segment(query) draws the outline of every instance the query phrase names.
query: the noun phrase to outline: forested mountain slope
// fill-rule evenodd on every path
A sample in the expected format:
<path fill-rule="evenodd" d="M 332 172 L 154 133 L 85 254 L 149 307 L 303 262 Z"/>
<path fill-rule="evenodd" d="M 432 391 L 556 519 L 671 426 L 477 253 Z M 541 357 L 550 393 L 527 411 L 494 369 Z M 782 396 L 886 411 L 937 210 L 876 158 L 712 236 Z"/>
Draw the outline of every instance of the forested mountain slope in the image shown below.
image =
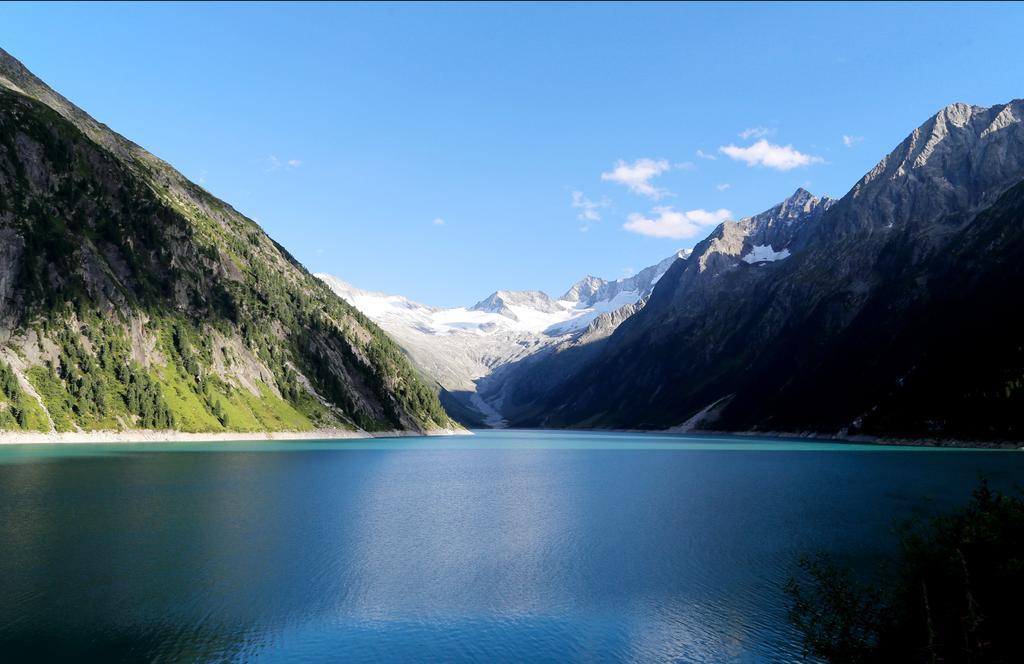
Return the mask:
<path fill-rule="evenodd" d="M 266 431 L 329 428 L 424 431 L 451 425 L 434 392 L 412 368 L 399 348 L 368 319 L 335 295 L 250 220 L 187 179 L 164 162 L 100 124 L 41 82 L 8 54 L 0 50 L 0 430 L 176 429 L 186 431 Z"/>

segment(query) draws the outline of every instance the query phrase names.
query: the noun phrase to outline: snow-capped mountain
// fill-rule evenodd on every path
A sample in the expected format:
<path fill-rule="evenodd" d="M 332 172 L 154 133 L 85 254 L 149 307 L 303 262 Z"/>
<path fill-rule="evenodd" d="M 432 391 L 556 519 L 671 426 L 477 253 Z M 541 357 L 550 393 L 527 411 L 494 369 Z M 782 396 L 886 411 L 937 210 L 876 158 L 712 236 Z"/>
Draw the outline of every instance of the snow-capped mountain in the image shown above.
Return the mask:
<path fill-rule="evenodd" d="M 472 424 L 473 420 L 493 426 L 502 426 L 503 419 L 497 409 L 477 394 L 477 383 L 499 367 L 581 337 L 592 324 L 599 323 L 605 335 L 638 309 L 650 294 L 654 286 L 674 262 L 689 255 L 689 250 L 682 250 L 628 278 L 609 280 L 589 276 L 575 284 L 557 300 L 540 291 L 497 291 L 470 307 L 438 308 L 416 302 L 405 297 L 363 290 L 329 274 L 317 274 L 333 291 L 365 314 L 399 342 L 418 366 L 446 390 L 446 406 Z"/>
<path fill-rule="evenodd" d="M 644 269 L 633 276 L 612 281 L 607 281 L 598 277 L 588 276 L 575 284 L 559 299 L 563 301 L 582 303 L 590 305 L 604 301 L 618 301 L 623 306 L 634 303 L 652 290 L 654 285 L 678 258 L 686 258 L 691 253 L 691 249 L 684 249 L 656 264 Z"/>

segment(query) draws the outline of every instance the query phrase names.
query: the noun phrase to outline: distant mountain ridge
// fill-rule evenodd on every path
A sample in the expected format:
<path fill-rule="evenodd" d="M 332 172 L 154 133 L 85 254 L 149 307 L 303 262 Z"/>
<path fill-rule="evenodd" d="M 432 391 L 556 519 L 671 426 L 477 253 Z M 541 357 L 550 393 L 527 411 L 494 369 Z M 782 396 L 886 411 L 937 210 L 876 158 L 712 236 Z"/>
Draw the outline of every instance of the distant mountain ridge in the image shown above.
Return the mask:
<path fill-rule="evenodd" d="M 436 380 L 443 387 L 442 400 L 446 408 L 468 425 L 503 426 L 504 420 L 499 409 L 500 399 L 493 402 L 479 391 L 491 374 L 505 365 L 548 352 L 561 345 L 577 341 L 598 330 L 611 330 L 642 305 L 659 279 L 677 259 L 687 257 L 689 250 L 682 250 L 632 276 L 616 280 L 588 277 L 575 284 L 557 301 L 541 291 L 497 291 L 470 307 L 443 309 L 420 304 L 402 296 L 390 295 L 359 289 L 332 275 L 318 274 L 337 294 L 371 318 L 399 342 L 422 371 Z"/>
<path fill-rule="evenodd" d="M 637 274 L 611 281 L 597 277 L 589 276 L 574 284 L 560 299 L 564 301 L 575 302 L 581 302 L 591 306 L 596 302 L 613 300 L 622 293 L 632 292 L 648 294 L 658 280 L 678 258 L 686 258 L 690 252 L 689 248 L 679 251 L 656 264 L 640 270 Z"/>
<path fill-rule="evenodd" d="M 488 297 L 472 306 L 470 310 L 499 314 L 517 320 L 518 320 L 511 306 L 518 306 L 525 307 L 540 313 L 561 313 L 563 309 L 545 293 L 538 291 L 497 291 Z"/>

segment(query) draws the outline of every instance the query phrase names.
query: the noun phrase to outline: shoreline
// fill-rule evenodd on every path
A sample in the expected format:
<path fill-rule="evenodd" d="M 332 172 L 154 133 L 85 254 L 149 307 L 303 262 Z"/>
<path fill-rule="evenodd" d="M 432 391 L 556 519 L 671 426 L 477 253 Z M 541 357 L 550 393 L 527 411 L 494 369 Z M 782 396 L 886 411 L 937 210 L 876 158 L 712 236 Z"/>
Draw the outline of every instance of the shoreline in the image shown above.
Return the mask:
<path fill-rule="evenodd" d="M 202 443 L 286 440 L 356 440 L 378 438 L 464 436 L 475 435 L 471 429 L 439 429 L 427 431 L 395 430 L 372 432 L 337 429 L 320 429 L 312 431 L 230 432 L 191 432 L 152 430 L 59 432 L 0 432 L 0 446 L 14 445 L 157 443 L 191 442 Z M 1006 441 L 979 441 L 952 439 L 901 439 L 870 436 L 854 436 L 832 435 L 810 432 L 693 430 L 682 431 L 669 429 L 549 429 L 561 432 L 621 433 L 687 436 L 730 436 L 750 438 L 777 438 L 897 447 L 921 447 L 1008 450 L 1024 450 L 1024 442 Z M 486 431 L 517 430 L 514 428 L 485 428 Z M 538 432 L 546 429 L 525 429 Z"/>
<path fill-rule="evenodd" d="M 76 444 L 156 443 L 179 442 L 232 442 L 270 440 L 334 440 L 382 438 L 474 435 L 469 430 L 443 429 L 426 431 L 396 430 L 376 432 L 356 431 L 341 429 L 319 429 L 312 431 L 234 432 L 192 432 L 149 430 L 71 432 L 0 432 L 0 445 Z"/>
<path fill-rule="evenodd" d="M 907 439 L 865 435 L 857 435 L 825 434 L 813 432 L 746 431 L 698 430 L 679 431 L 671 429 L 651 431 L 652 432 L 682 435 L 725 435 L 749 437 L 784 438 L 814 440 L 825 442 L 833 442 L 898 447 L 921 447 L 983 449 L 1018 450 L 1024 449 L 1024 441 L 986 441 L 955 439 L 935 438 Z"/>
<path fill-rule="evenodd" d="M 692 429 L 681 431 L 674 427 L 666 429 L 623 429 L 605 428 L 583 429 L 562 428 L 542 429 L 525 429 L 514 427 L 483 429 L 489 431 L 545 431 L 595 433 L 618 433 L 681 436 L 728 436 L 750 438 L 771 438 L 883 446 L 888 447 L 917 447 L 1007 450 L 1013 451 L 1024 450 L 1024 441 L 1011 441 L 971 440 L 935 438 L 909 439 L 859 435 L 848 436 L 810 432 L 699 430 Z"/>

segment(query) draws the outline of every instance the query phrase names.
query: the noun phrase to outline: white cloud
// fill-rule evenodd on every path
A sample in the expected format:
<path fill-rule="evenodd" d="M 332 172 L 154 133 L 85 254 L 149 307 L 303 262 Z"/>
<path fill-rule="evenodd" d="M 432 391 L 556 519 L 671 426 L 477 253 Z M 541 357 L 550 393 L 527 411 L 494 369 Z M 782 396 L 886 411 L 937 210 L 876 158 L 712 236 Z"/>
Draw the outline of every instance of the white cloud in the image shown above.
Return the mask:
<path fill-rule="evenodd" d="M 723 183 L 716 185 L 716 189 L 719 191 L 725 191 L 731 188 L 731 184 L 727 183 Z"/>
<path fill-rule="evenodd" d="M 266 161 L 265 173 L 276 172 L 283 168 L 292 169 L 298 168 L 303 163 L 297 159 L 280 160 L 276 155 L 270 155 Z"/>
<path fill-rule="evenodd" d="M 612 171 L 600 174 L 603 181 L 610 181 L 625 185 L 633 192 L 657 199 L 670 193 L 655 187 L 648 181 L 672 169 L 669 162 L 663 159 L 657 160 L 643 158 L 629 164 L 622 160 L 617 161 L 615 167 Z"/>
<path fill-rule="evenodd" d="M 580 229 L 581 231 L 586 232 L 589 228 L 590 223 L 598 221 L 601 219 L 600 209 L 609 207 L 610 202 L 607 198 L 603 198 L 598 201 L 594 201 L 588 198 L 580 191 L 573 191 L 571 207 L 580 211 L 577 215 L 577 219 L 584 222 Z"/>
<path fill-rule="evenodd" d="M 675 210 L 669 206 L 660 206 L 654 208 L 652 217 L 646 217 L 639 213 L 630 214 L 623 228 L 629 231 L 652 237 L 679 239 L 692 238 L 710 226 L 714 226 L 731 217 L 731 212 L 726 209 L 720 209 L 713 211 L 698 209 L 684 212 Z"/>
<path fill-rule="evenodd" d="M 734 160 L 746 162 L 748 166 L 761 166 L 783 171 L 812 164 L 825 162 L 823 158 L 802 153 L 796 150 L 790 145 L 781 146 L 769 143 L 766 139 L 762 139 L 747 147 L 740 147 L 732 144 L 720 147 L 719 151 Z"/>
<path fill-rule="evenodd" d="M 717 156 L 713 154 L 706 153 L 699 149 L 696 152 L 696 156 L 701 159 L 708 160 L 717 160 Z"/>
<path fill-rule="evenodd" d="M 432 219 L 432 224 L 436 226 L 444 226 L 446 223 L 444 219 L 439 217 Z"/>
<path fill-rule="evenodd" d="M 842 138 L 843 143 L 847 148 L 851 148 L 864 140 L 864 137 L 860 136 L 843 135 Z"/>
<path fill-rule="evenodd" d="M 777 130 L 768 128 L 761 126 L 747 128 L 738 134 L 744 141 L 752 138 L 761 138 L 775 134 Z"/>

